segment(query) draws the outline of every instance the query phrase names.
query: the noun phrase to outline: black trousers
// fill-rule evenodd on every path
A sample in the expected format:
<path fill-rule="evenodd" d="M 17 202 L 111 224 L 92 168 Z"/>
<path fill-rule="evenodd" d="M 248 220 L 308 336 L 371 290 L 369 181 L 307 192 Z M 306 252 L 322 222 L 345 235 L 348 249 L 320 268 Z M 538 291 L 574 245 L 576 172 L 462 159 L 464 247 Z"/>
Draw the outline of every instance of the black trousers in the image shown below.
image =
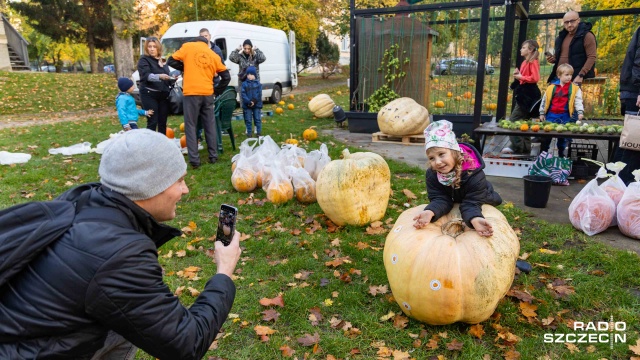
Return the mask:
<path fill-rule="evenodd" d="M 152 91 L 145 89 L 140 89 L 140 96 L 144 110 L 153 110 L 154 114 L 147 118 L 147 129 L 161 133 L 166 135 L 167 119 L 170 108 L 170 104 L 168 98 L 169 92 Z"/>

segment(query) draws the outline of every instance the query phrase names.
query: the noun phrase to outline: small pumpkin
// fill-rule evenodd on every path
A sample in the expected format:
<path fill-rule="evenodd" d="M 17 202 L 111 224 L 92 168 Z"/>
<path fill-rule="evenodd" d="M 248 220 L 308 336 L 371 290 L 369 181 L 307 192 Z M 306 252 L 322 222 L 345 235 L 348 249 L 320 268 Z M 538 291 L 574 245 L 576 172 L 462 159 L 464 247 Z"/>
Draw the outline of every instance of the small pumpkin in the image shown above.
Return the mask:
<path fill-rule="evenodd" d="M 447 92 L 447 97 L 451 98 L 453 96 L 452 92 Z"/>
<path fill-rule="evenodd" d="M 267 199 L 274 204 L 281 204 L 287 202 L 293 198 L 293 187 L 290 181 L 270 181 L 266 189 Z"/>
<path fill-rule="evenodd" d="M 185 124 L 183 123 L 181 123 L 179 129 L 180 127 L 180 131 L 183 132 L 184 132 L 185 126 Z"/>
<path fill-rule="evenodd" d="M 331 99 L 329 95 L 325 94 L 319 94 L 310 100 L 308 104 L 309 109 L 316 117 L 321 118 L 329 117 L 333 116 L 333 108 L 335 105 L 334 101 Z"/>
<path fill-rule="evenodd" d="M 293 136 L 294 135 L 290 134 L 290 138 L 289 138 L 285 140 L 285 144 L 298 145 L 299 143 L 297 139 L 293 138 Z"/>
<path fill-rule="evenodd" d="M 497 104 L 495 103 L 488 103 L 490 104 L 486 104 L 486 106 L 485 106 L 487 110 L 496 110 L 497 108 Z"/>
<path fill-rule="evenodd" d="M 250 192 L 254 190 L 257 185 L 257 181 L 255 172 L 251 169 L 247 167 L 243 167 L 239 168 L 236 168 L 233 172 L 231 179 L 232 184 L 235 190 L 239 192 Z"/>
<path fill-rule="evenodd" d="M 299 181 L 300 183 L 294 187 L 295 196 L 298 201 L 302 203 L 312 203 L 317 201 L 316 196 L 316 185 L 312 178 L 309 177 L 308 179 L 304 179 Z"/>
<path fill-rule="evenodd" d="M 405 135 L 422 134 L 424 130 L 429 124 L 430 120 L 428 110 L 409 97 L 401 97 L 390 102 L 379 110 L 377 117 L 377 122 L 380 129 L 385 134 L 402 136 Z"/>
<path fill-rule="evenodd" d="M 439 79 L 436 78 L 432 81 L 436 84 L 440 83 L 439 82 Z"/>
<path fill-rule="evenodd" d="M 468 91 L 464 93 L 463 96 L 466 99 L 471 99 L 472 95 L 473 94 L 469 91 Z"/>
<path fill-rule="evenodd" d="M 312 141 L 317 139 L 318 135 L 316 130 L 315 129 L 314 130 L 315 126 L 313 126 L 303 131 L 303 138 L 308 141 Z"/>
<path fill-rule="evenodd" d="M 386 162 L 380 155 L 369 152 L 360 152 L 352 154 L 346 149 L 342 151 L 343 159 L 330 161 L 322 170 L 318 176 L 316 183 L 316 195 L 318 203 L 326 215 L 337 225 L 343 225 L 348 224 L 361 226 L 383 218 L 387 207 L 391 191 L 390 178 L 390 171 Z"/>
<path fill-rule="evenodd" d="M 175 133 L 173 129 L 168 127 L 166 129 L 166 134 L 167 138 L 172 139 L 175 137 Z"/>
<path fill-rule="evenodd" d="M 296 97 L 292 94 L 290 94 L 289 97 L 290 100 L 292 100 Z"/>
<path fill-rule="evenodd" d="M 285 101 L 283 100 L 282 100 L 278 102 L 278 105 L 282 106 L 285 105 Z"/>
<path fill-rule="evenodd" d="M 540 130 L 540 126 L 536 124 L 536 125 L 531 126 L 531 130 L 534 132 L 538 132 Z"/>
<path fill-rule="evenodd" d="M 181 136 L 180 140 L 180 144 L 181 148 L 185 148 L 187 146 L 186 141 L 186 135 L 182 135 L 184 136 Z"/>
<path fill-rule="evenodd" d="M 288 104 L 287 107 L 289 110 L 294 110 L 295 106 L 292 104 Z"/>
<path fill-rule="evenodd" d="M 342 95 L 342 92 L 341 91 L 337 91 L 336 94 L 338 95 Z"/>
<path fill-rule="evenodd" d="M 439 100 L 434 103 L 434 107 L 439 108 L 444 108 L 445 106 L 445 105 L 444 101 Z"/>
<path fill-rule="evenodd" d="M 480 237 L 477 232 L 465 226 L 460 214 L 459 205 L 455 204 L 450 212 L 420 230 L 413 227 L 414 217 L 424 210 L 424 204 L 405 211 L 400 216 L 387 236 L 383 254 L 384 264 L 391 289 L 395 300 L 406 315 L 431 325 L 444 325 L 456 322 L 479 323 L 489 318 L 512 284 L 515 266 L 520 247 L 518 237 L 500 211 L 489 205 L 482 205 L 482 214 L 493 228 L 494 235 L 487 238 Z"/>
<path fill-rule="evenodd" d="M 525 123 L 523 124 L 521 124 L 520 129 L 522 131 L 528 131 L 529 129 L 529 125 Z"/>
<path fill-rule="evenodd" d="M 283 114 L 284 112 L 284 111 L 281 107 L 277 107 L 275 111 L 278 114 Z"/>

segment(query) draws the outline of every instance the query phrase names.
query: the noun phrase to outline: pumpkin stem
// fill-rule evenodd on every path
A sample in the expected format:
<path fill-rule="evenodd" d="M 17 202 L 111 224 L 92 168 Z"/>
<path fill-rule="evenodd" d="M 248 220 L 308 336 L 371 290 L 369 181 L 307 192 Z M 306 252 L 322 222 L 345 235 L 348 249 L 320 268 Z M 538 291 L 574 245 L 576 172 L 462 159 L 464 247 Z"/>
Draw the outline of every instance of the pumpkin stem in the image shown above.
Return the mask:
<path fill-rule="evenodd" d="M 465 225 L 464 221 L 460 218 L 455 218 L 441 226 L 442 232 L 444 234 L 450 236 L 454 238 L 455 238 L 465 232 Z"/>

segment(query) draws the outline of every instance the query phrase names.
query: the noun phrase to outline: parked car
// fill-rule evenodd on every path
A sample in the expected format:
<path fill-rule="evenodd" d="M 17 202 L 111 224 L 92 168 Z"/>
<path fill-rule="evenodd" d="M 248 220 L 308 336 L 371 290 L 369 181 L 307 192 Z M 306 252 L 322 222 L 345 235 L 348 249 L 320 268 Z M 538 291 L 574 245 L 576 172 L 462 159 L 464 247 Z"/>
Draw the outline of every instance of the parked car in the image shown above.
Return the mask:
<path fill-rule="evenodd" d="M 104 73 L 115 73 L 115 65 L 111 64 L 107 65 L 105 65 L 103 69 Z"/>
<path fill-rule="evenodd" d="M 43 72 L 56 72 L 56 67 L 53 65 L 43 65 L 40 67 L 40 71 Z"/>
<path fill-rule="evenodd" d="M 453 59 L 448 59 L 442 60 L 436 65 L 435 70 L 436 75 L 448 75 L 452 74 L 459 75 L 476 75 L 478 63 L 474 60 L 466 58 L 455 58 Z M 495 70 L 496 69 L 492 66 L 486 63 L 485 68 L 485 74 L 494 74 Z"/>

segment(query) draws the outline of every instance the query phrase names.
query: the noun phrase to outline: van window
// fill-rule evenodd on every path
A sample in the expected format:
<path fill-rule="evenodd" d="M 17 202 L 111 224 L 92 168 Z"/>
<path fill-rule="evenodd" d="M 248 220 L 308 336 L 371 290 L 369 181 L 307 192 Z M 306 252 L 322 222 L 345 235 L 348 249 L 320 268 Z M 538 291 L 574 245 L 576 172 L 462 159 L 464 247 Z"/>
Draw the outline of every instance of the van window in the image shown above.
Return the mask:
<path fill-rule="evenodd" d="M 183 38 L 168 38 L 162 39 L 163 57 L 167 58 L 175 52 L 186 42 L 192 41 L 195 37 L 185 37 Z"/>
<path fill-rule="evenodd" d="M 226 40 L 223 38 L 219 38 L 221 39 L 215 39 L 214 41 L 216 45 L 220 48 L 223 54 L 223 62 L 227 60 L 227 53 Z"/>

